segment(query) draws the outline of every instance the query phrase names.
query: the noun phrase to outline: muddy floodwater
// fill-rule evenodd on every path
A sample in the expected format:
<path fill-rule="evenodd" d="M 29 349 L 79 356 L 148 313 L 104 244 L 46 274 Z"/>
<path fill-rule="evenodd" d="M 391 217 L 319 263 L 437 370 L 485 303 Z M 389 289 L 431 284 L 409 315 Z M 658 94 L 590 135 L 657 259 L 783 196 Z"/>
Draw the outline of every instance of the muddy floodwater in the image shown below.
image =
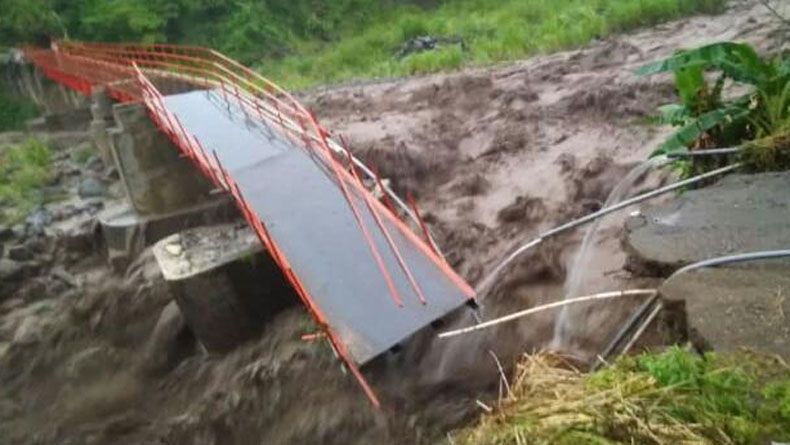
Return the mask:
<path fill-rule="evenodd" d="M 151 251 L 144 252 L 124 273 L 113 272 L 90 245 L 53 244 L 36 252 L 35 270 L 2 272 L 26 277 L 0 303 L 0 443 L 19 444 L 178 444 L 278 444 L 282 443 L 393 444 L 441 442 L 448 430 L 462 426 L 481 412 L 474 400 L 495 397 L 499 375 L 493 354 L 508 368 L 520 354 L 549 347 L 554 337 L 557 310 L 468 336 L 437 340 L 434 331 L 419 332 L 396 354 L 385 354 L 364 369 L 384 406 L 375 410 L 323 341 L 305 342 L 300 337 L 316 329 L 300 305 L 289 307 L 270 321 L 260 337 L 225 355 L 207 355 L 190 338 L 182 338 L 168 350 L 159 350 L 151 334 L 171 297 Z M 761 50 L 777 51 L 781 42 L 768 12 L 752 0 L 732 1 L 723 15 L 688 18 L 592 43 L 585 48 L 502 65 L 447 74 L 319 89 L 300 95 L 327 128 L 347 137 L 355 154 L 390 180 L 398 193 L 413 193 L 450 264 L 473 285 L 511 250 L 545 230 L 600 208 L 617 183 L 652 152 L 669 132 L 646 121 L 657 107 L 675 99 L 669 77 L 638 78 L 633 72 L 641 64 L 668 56 L 677 49 L 723 40 L 749 41 Z M 565 297 L 566 280 L 585 231 L 578 230 L 547 241 L 508 271 L 481 303 L 486 318 Z M 656 280 L 629 272 L 621 242 L 625 212 L 606 218 L 591 241 L 582 281 L 574 284 L 574 294 L 654 285 Z M 582 363 L 597 355 L 637 303 L 621 303 L 590 306 L 571 313 L 563 346 Z M 68 157 L 88 135 L 63 135 L 57 165 L 66 183 L 74 173 Z M 658 171 L 633 183 L 632 193 L 666 182 L 669 173 Z M 452 314 L 441 328 L 461 327 L 474 322 L 468 314 Z"/>

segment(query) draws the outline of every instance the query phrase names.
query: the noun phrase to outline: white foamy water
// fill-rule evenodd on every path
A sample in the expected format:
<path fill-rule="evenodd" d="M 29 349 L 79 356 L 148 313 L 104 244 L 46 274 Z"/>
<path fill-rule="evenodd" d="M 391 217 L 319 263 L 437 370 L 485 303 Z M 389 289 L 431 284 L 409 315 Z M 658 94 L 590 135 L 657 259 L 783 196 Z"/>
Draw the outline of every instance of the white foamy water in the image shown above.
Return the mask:
<path fill-rule="evenodd" d="M 599 227 L 605 217 L 602 216 L 591 223 L 587 229 L 579 249 L 574 259 L 568 276 L 565 283 L 565 299 L 581 296 L 589 267 L 594 257 L 595 247 Z M 603 206 L 605 208 L 616 204 L 627 198 L 637 182 L 648 172 L 654 168 L 664 165 L 671 161 L 667 158 L 662 156 L 649 159 L 634 168 L 612 189 Z M 568 305 L 561 310 L 554 328 L 554 335 L 551 349 L 562 350 L 577 325 L 577 321 L 572 319 Z"/>

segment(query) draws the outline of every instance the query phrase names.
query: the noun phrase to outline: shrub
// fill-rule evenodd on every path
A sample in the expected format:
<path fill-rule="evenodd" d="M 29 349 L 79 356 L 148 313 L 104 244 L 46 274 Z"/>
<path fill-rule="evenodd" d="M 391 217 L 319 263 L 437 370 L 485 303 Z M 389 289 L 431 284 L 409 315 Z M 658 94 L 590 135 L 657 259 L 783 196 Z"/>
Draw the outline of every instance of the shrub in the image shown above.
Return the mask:
<path fill-rule="evenodd" d="M 29 101 L 21 98 L 13 97 L 0 90 L 0 132 L 4 131 L 19 130 L 23 128 L 25 121 L 34 117 L 37 113 L 35 105 Z"/>
<path fill-rule="evenodd" d="M 52 161 L 52 155 L 48 145 L 36 139 L 29 139 L 25 143 L 7 148 L 4 152 L 0 153 L 0 200 L 3 204 L 4 213 L 0 214 L 0 219 L 9 222 L 15 222 L 22 218 L 35 206 L 44 203 L 46 198 L 43 187 L 51 179 Z"/>
<path fill-rule="evenodd" d="M 662 105 L 658 121 L 680 128 L 653 152 L 657 155 L 698 148 L 733 147 L 752 141 L 746 145 L 752 148 L 745 159 L 750 166 L 761 169 L 787 168 L 788 130 L 790 126 L 790 60 L 779 58 L 770 60 L 761 58 L 750 45 L 731 42 L 722 42 L 682 51 L 665 60 L 643 66 L 637 72 L 642 75 L 670 72 L 674 74 L 675 84 L 681 103 Z M 728 94 L 727 88 L 746 88 L 747 92 L 737 95 Z M 706 74 L 715 74 L 715 81 L 710 83 Z"/>

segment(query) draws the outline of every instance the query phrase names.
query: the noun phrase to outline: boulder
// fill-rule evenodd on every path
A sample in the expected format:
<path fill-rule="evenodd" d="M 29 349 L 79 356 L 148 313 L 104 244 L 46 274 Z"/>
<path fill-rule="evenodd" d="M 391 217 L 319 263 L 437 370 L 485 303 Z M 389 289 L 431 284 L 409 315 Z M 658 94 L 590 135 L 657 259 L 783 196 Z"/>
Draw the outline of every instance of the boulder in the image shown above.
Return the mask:
<path fill-rule="evenodd" d="M 8 258 L 11 260 L 21 262 L 32 260 L 34 255 L 31 251 L 26 245 L 22 244 L 16 244 L 18 245 L 11 246 L 8 251 Z"/>
<path fill-rule="evenodd" d="M 84 199 L 91 198 L 95 198 L 102 197 L 106 195 L 106 188 L 104 184 L 99 180 L 95 178 L 91 177 L 85 177 L 80 183 L 78 189 L 78 193 L 79 197 Z"/>
<path fill-rule="evenodd" d="M 5 225 L 0 225 L 0 242 L 7 241 L 13 238 L 14 233 L 12 229 L 9 227 Z"/>
<path fill-rule="evenodd" d="M 145 358 L 148 370 L 153 372 L 166 371 L 174 367 L 184 358 L 194 350 L 195 340 L 178 306 L 175 301 L 172 301 L 164 307 L 156 324 L 147 342 Z"/>
<path fill-rule="evenodd" d="M 14 238 L 22 240 L 23 239 L 27 236 L 28 232 L 27 233 L 26 225 L 22 224 L 16 224 L 11 228 L 12 234 L 9 238 Z"/>
<path fill-rule="evenodd" d="M 3 290 L 6 286 L 17 282 L 24 277 L 24 266 L 18 262 L 10 259 L 0 258 L 0 298 L 3 298 Z"/>
<path fill-rule="evenodd" d="M 45 207 L 41 206 L 31 212 L 28 216 L 25 221 L 27 228 L 27 233 L 31 235 L 43 235 L 45 227 L 52 222 L 52 215 Z"/>

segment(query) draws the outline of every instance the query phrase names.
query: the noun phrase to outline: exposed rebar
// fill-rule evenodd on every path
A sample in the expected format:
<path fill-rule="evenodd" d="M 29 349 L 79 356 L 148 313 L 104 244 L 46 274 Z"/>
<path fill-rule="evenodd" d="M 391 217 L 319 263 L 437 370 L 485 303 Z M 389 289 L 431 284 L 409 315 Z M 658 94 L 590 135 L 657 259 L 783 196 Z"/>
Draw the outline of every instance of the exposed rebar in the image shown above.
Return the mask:
<path fill-rule="evenodd" d="M 658 300 L 659 296 L 656 292 L 636 309 L 622 326 L 600 354 L 598 356 L 604 361 L 597 361 L 591 366 L 591 371 L 595 371 L 609 359 L 626 337 L 643 318 L 646 313 L 648 313 Z"/>
<path fill-rule="evenodd" d="M 630 350 L 636 343 L 641 337 L 653 321 L 663 309 L 663 304 L 660 300 L 655 305 L 653 309 L 625 346 L 621 352 L 621 354 L 627 354 Z"/>

